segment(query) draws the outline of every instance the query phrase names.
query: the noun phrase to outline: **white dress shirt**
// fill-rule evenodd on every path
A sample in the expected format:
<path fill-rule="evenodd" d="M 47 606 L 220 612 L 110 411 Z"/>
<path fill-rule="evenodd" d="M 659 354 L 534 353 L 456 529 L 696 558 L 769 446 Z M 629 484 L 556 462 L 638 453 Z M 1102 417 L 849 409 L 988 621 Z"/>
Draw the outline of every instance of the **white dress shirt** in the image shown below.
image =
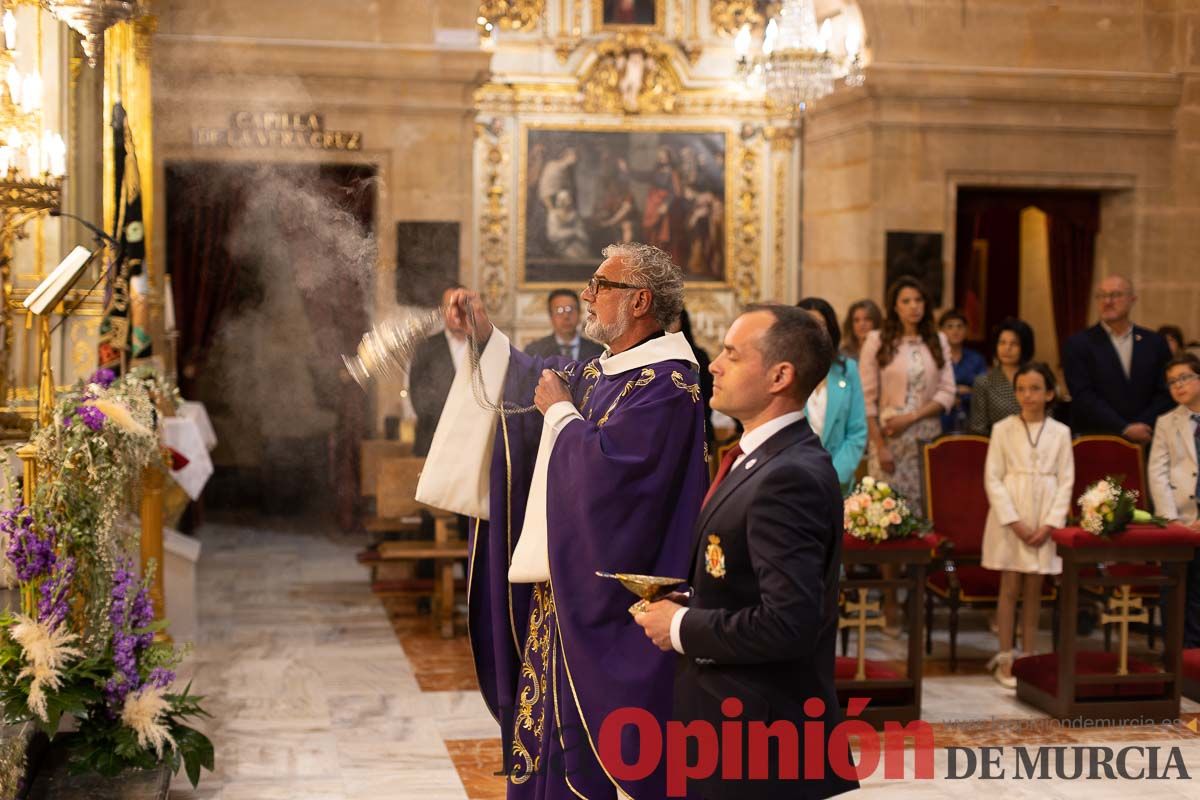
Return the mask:
<path fill-rule="evenodd" d="M 1125 334 L 1117 335 L 1113 329 L 1102 321 L 1101 325 L 1107 334 L 1117 354 L 1123 370 L 1127 378 L 1131 375 L 1134 339 L 1132 322 Z"/>
<path fill-rule="evenodd" d="M 565 347 L 569 348 L 569 353 L 565 354 L 573 360 L 579 361 L 581 337 L 577 332 L 572 340 L 564 341 L 555 334 L 555 341 L 559 348 Z"/>
<path fill-rule="evenodd" d="M 742 465 L 753 452 L 778 432 L 804 418 L 805 414 L 801 410 L 783 414 L 764 423 L 743 435 L 740 442 L 743 453 L 735 460 L 726 480 Z M 677 610 L 672 618 L 670 629 L 671 646 L 680 654 L 684 653 L 680 637 L 680 631 L 682 620 L 688 609 L 684 607 Z M 748 468 L 754 465 L 750 462 Z"/>

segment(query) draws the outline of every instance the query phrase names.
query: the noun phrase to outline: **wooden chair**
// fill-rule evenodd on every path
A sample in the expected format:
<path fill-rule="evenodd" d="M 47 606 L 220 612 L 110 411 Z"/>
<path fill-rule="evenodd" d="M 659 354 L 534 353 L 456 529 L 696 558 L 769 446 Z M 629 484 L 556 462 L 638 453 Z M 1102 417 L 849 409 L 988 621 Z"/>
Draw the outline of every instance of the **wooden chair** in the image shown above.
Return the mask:
<path fill-rule="evenodd" d="M 420 516 L 423 511 L 433 517 L 434 538 L 381 541 L 372 553 L 360 554 L 359 561 L 372 567 L 372 590 L 380 596 L 427 595 L 431 597 L 433 610 L 443 637 L 450 638 L 454 633 L 455 594 L 464 582 L 454 580 L 454 565 L 468 556 L 467 542 L 459 535 L 457 517 L 421 504 L 415 500 L 414 493 L 424 462 L 423 458 L 408 456 L 383 456 L 378 459 L 375 484 L 377 516 L 366 521 L 368 531 L 392 531 L 415 520 L 416 529 L 420 531 Z M 422 560 L 433 560 L 435 568 L 435 577 L 432 582 L 417 579 L 384 581 L 378 579 L 377 567 L 386 564 L 413 564 Z"/>
<path fill-rule="evenodd" d="M 1139 495 L 1138 508 L 1149 509 L 1149 497 L 1146 487 L 1145 456 L 1141 446 L 1119 436 L 1105 435 L 1087 435 L 1076 438 L 1072 444 L 1076 473 L 1072 504 L 1072 514 L 1078 514 L 1077 500 L 1091 484 L 1110 476 L 1120 480 L 1124 488 L 1136 490 Z M 1154 650 L 1161 591 L 1160 587 L 1134 584 L 1130 596 L 1140 598 L 1148 611 L 1147 642 L 1150 649 Z M 1132 578 L 1161 576 L 1161 566 L 1156 564 L 1101 564 L 1094 568 L 1084 570 L 1084 575 L 1095 574 Z M 1101 590 L 1085 586 L 1084 591 L 1105 603 L 1112 587 Z M 1112 624 L 1104 625 L 1105 651 L 1111 648 Z"/>
<path fill-rule="evenodd" d="M 926 654 L 932 653 L 932 624 L 935 603 L 942 603 L 949 608 L 950 670 L 957 670 L 957 640 L 960 608 L 994 608 L 998 601 L 1001 573 L 980 566 L 983 534 L 990 505 L 984 485 L 984 474 L 989 439 L 983 436 L 957 434 L 938 438 L 923 447 L 923 472 L 927 518 L 932 522 L 933 532 L 945 540 L 946 550 L 941 564 L 933 568 L 927 581 L 925 641 Z M 1043 600 L 1056 598 L 1053 586 L 1048 580 L 1043 587 Z"/>

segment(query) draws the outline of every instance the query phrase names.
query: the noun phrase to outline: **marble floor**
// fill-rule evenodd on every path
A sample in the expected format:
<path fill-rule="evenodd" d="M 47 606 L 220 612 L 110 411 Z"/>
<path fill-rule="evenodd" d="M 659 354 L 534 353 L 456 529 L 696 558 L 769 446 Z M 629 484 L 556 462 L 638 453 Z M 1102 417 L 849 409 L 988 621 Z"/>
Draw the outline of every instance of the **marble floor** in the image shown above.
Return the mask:
<path fill-rule="evenodd" d="M 211 522 L 198 533 L 203 545 L 198 574 L 199 636 L 181 676 L 192 679 L 214 717 L 203 725 L 215 744 L 217 767 L 194 791 L 180 774 L 173 783 L 172 800 L 330 800 L 414 798 L 425 800 L 503 798 L 504 782 L 493 774 L 501 762 L 497 727 L 478 696 L 466 639 L 440 640 L 425 618 L 403 603 L 381 602 L 369 593 L 366 570 L 355 562 L 358 540 L 329 535 L 312 524 L 258 521 L 253 523 Z M 1200 704 L 1184 701 L 1180 723 L 1162 726 L 1066 730 L 995 684 L 982 668 L 995 643 L 983 614 L 965 614 L 959 640 L 960 668 L 948 675 L 944 620 L 935 624 L 934 652 L 925 674 L 923 718 L 935 725 L 935 780 L 888 780 L 880 770 L 864 783 L 863 795 L 945 799 L 963 793 L 996 798 L 1108 798 L 1148 791 L 1163 797 L 1200 797 L 1200 785 L 1190 780 L 1110 781 L 945 780 L 947 747 L 1005 746 L 1011 774 L 1013 745 L 1042 743 L 1179 747 L 1186 767 L 1200 782 L 1200 736 L 1185 726 L 1200 718 Z M 872 658 L 899 659 L 902 643 L 879 635 L 867 650 Z M 1130 758 L 1131 769 L 1146 758 Z"/>

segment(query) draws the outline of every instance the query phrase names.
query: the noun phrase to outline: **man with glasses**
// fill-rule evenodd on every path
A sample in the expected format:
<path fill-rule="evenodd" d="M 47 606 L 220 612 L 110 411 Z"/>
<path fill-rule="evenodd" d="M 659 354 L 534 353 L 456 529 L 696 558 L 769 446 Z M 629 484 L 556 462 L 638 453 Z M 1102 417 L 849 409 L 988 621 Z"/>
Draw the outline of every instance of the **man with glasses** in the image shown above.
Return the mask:
<path fill-rule="evenodd" d="M 525 349 L 527 355 L 545 357 L 555 355 L 561 355 L 573 361 L 587 362 L 603 354 L 603 346 L 580 335 L 578 328 L 580 302 L 577 293 L 564 287 L 552 291 L 548 298 L 548 310 L 553 333 L 528 344 Z"/>
<path fill-rule="evenodd" d="M 1064 349 L 1064 371 L 1071 397 L 1071 427 L 1075 434 L 1114 434 L 1144 445 L 1150 443 L 1156 418 L 1172 406 L 1164 381 L 1163 370 L 1171 355 L 1165 340 L 1151 330 L 1133 324 L 1129 316 L 1137 298 L 1131 281 L 1122 275 L 1112 275 L 1101 281 L 1095 293 L 1099 314 L 1099 324 L 1071 336 Z"/>
<path fill-rule="evenodd" d="M 683 308 L 683 273 L 662 250 L 643 244 L 610 245 L 581 297 L 587 303 L 584 333 L 607 346 L 607 353 L 586 363 L 560 355 L 530 356 L 515 349 L 492 323 L 478 294 L 463 289 L 451 296 L 446 317 L 470 330 L 481 354 L 458 372 L 417 489 L 418 501 L 481 519 L 472 540 L 468 600 L 471 641 L 482 694 L 501 726 L 510 798 L 664 798 L 665 778 L 661 767 L 641 780 L 616 780 L 598 758 L 600 726 L 611 712 L 628 706 L 647 710 L 664 727 L 670 715 L 674 662 L 645 639 L 628 610 L 635 598 L 617 582 L 596 576 L 597 571 L 683 578 L 688 574 L 695 523 L 708 482 L 704 424 L 696 357 L 682 334 L 666 332 Z M 636 736 L 622 745 L 625 764 L 638 762 Z"/>

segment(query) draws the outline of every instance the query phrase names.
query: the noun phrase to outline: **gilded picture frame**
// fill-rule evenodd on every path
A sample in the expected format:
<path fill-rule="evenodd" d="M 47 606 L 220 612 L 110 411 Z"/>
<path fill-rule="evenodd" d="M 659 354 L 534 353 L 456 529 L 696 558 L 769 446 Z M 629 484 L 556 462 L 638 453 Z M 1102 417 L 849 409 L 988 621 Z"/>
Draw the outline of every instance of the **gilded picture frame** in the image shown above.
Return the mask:
<path fill-rule="evenodd" d="M 652 11 L 653 19 L 648 22 L 617 22 L 614 17 L 615 5 L 620 0 L 592 0 L 592 22 L 594 30 L 604 32 L 636 31 L 662 34 L 665 30 L 666 0 L 633 0 L 635 19 L 645 19 L 647 10 Z"/>
<path fill-rule="evenodd" d="M 518 282 L 521 289 L 547 289 L 583 285 L 602 260 L 602 247 L 618 241 L 638 241 L 661 246 L 683 270 L 686 282 L 693 287 L 722 288 L 732 286 L 734 263 L 733 219 L 728 206 L 733 193 L 733 173 L 727 165 L 736 144 L 736 134 L 727 127 L 698 124 L 637 126 L 530 123 L 521 126 L 518 141 L 517 240 Z"/>

